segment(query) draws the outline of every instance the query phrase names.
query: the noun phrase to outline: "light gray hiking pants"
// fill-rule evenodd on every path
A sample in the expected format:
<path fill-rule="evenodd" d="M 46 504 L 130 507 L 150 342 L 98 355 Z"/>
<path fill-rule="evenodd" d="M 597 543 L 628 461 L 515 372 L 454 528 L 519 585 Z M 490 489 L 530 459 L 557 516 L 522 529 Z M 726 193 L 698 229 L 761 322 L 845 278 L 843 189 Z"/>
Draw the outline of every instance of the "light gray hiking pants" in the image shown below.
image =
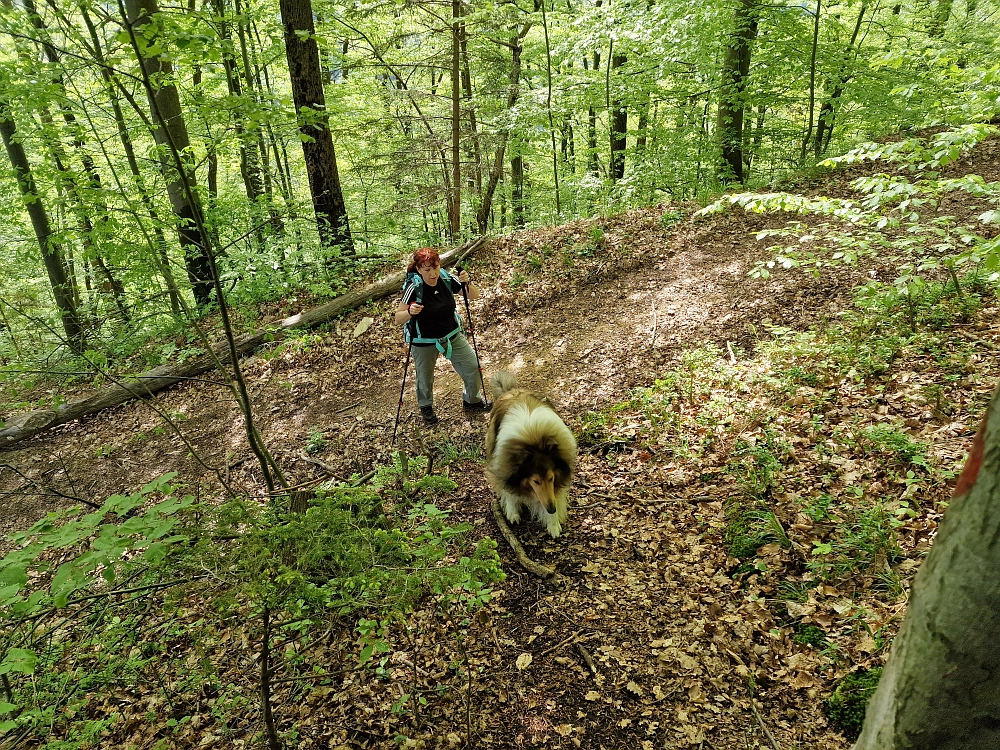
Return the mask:
<path fill-rule="evenodd" d="M 464 381 L 463 399 L 472 404 L 481 400 L 481 388 L 476 355 L 463 333 L 459 333 L 451 339 L 452 353 L 450 360 L 454 369 Z M 433 391 L 435 364 L 440 353 L 435 346 L 412 346 L 412 354 L 414 365 L 418 407 L 433 405 Z"/>

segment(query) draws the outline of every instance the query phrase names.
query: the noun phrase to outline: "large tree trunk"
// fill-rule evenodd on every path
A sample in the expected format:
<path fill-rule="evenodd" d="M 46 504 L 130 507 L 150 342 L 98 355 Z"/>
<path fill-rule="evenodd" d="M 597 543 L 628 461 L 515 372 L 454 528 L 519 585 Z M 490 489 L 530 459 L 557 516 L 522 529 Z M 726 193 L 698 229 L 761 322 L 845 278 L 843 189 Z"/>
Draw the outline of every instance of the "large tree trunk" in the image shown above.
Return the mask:
<path fill-rule="evenodd" d="M 135 51 L 148 79 L 147 94 L 154 124 L 153 137 L 160 150 L 160 167 L 166 183 L 168 196 L 178 221 L 179 240 L 184 253 L 186 268 L 196 302 L 199 307 L 210 305 L 213 286 L 208 239 L 202 230 L 202 211 L 197 195 L 194 167 L 190 159 L 190 142 L 176 86 L 172 82 L 172 67 L 164 51 L 162 58 L 145 55 L 137 45 Z M 144 38 L 144 28 L 159 11 L 156 0 L 125 0 L 126 20 L 137 38 Z M 155 39 L 146 39 L 147 46 L 154 46 Z M 178 168 L 178 157 L 183 165 L 183 174 Z"/>
<path fill-rule="evenodd" d="M 316 42 L 311 0 L 280 0 L 280 12 L 283 25 L 286 51 L 294 103 L 303 137 L 302 148 L 321 242 L 327 248 L 338 248 L 344 254 L 353 255 L 354 249 L 346 207 L 339 177 L 336 156 L 326 109 L 318 46 Z"/>
<path fill-rule="evenodd" d="M 35 184 L 30 164 L 21 142 L 16 135 L 16 127 L 7 101 L 0 98 L 0 133 L 12 165 L 20 192 L 33 227 L 52 290 L 56 308 L 60 316 L 67 342 L 73 353 L 81 354 L 86 348 L 86 340 L 76 307 L 71 283 L 60 246 L 54 241 L 48 215 Z"/>
<path fill-rule="evenodd" d="M 136 377 L 126 378 L 84 399 L 65 402 L 55 409 L 38 410 L 7 419 L 6 428 L 0 431 L 0 448 L 7 447 L 51 428 L 135 399 L 148 397 L 172 385 L 214 369 L 216 358 L 208 354 L 177 364 L 163 365 Z M 260 330 L 236 339 L 236 351 L 240 357 L 275 339 L 275 328 L 283 330 L 307 329 L 328 321 L 366 302 L 400 292 L 406 272 L 397 272 L 361 289 L 341 296 L 323 305 L 303 312 Z M 442 265 L 458 262 L 482 246 L 486 238 L 478 238 L 441 255 Z M 217 358 L 224 364 L 229 362 L 229 349 L 227 341 L 213 347 Z"/>
<path fill-rule="evenodd" d="M 934 750 L 994 750 L 1000 746 L 1000 627 L 1000 543 L 1000 388 L 996 390 L 931 551 L 913 583 L 905 621 L 896 638 L 876 692 L 868 704 L 864 728 L 854 750 L 902 750 L 907 747 Z"/>
<path fill-rule="evenodd" d="M 750 64 L 752 43 L 757 35 L 759 9 L 755 0 L 740 0 L 734 16 L 731 38 L 725 51 L 717 119 L 717 134 L 723 156 L 718 171 L 719 180 L 725 183 L 733 181 L 742 183 L 744 179 L 743 138 L 744 111 L 746 104 L 744 95 Z"/>

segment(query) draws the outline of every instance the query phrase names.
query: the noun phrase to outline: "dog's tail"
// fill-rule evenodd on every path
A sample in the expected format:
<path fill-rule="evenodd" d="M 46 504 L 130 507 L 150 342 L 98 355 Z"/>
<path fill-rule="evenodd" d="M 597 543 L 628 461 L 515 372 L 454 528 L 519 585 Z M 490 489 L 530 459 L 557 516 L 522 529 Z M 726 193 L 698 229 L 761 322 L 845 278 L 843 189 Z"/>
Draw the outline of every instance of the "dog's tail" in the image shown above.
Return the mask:
<path fill-rule="evenodd" d="M 517 386 L 517 380 L 514 374 L 506 370 L 502 370 L 495 373 L 491 378 L 491 386 L 494 399 L 500 398 L 504 393 L 509 391 Z"/>

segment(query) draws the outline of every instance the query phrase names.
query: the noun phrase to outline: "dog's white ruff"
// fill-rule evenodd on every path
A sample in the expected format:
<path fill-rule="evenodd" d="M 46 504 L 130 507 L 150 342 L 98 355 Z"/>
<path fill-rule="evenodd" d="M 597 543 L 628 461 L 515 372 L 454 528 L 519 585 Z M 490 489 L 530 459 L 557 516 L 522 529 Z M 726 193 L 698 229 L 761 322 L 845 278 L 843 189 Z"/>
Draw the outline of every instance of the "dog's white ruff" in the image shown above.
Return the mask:
<path fill-rule="evenodd" d="M 513 440 L 522 441 L 531 444 L 540 444 L 543 439 L 550 437 L 555 439 L 561 456 L 572 468 L 576 462 L 576 442 L 572 433 L 557 414 L 546 406 L 538 406 L 532 410 L 527 404 L 520 403 L 512 407 L 503 418 L 494 450 L 494 455 L 503 455 Z M 521 521 L 520 506 L 530 510 L 535 521 L 543 523 L 551 537 L 558 538 L 568 515 L 569 485 L 556 494 L 556 513 L 550 515 L 534 496 L 524 497 L 505 490 L 499 493 L 501 504 L 507 519 L 512 525 Z"/>

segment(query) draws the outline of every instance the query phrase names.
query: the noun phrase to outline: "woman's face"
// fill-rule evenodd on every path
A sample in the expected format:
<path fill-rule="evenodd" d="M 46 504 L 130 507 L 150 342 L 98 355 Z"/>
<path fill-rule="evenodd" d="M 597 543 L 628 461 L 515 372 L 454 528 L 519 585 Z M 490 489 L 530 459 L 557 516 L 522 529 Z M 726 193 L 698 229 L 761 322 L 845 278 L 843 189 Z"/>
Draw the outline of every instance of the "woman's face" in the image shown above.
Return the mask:
<path fill-rule="evenodd" d="M 440 275 L 440 264 L 423 264 L 417 266 L 417 270 L 425 284 L 429 286 L 435 286 Z"/>

